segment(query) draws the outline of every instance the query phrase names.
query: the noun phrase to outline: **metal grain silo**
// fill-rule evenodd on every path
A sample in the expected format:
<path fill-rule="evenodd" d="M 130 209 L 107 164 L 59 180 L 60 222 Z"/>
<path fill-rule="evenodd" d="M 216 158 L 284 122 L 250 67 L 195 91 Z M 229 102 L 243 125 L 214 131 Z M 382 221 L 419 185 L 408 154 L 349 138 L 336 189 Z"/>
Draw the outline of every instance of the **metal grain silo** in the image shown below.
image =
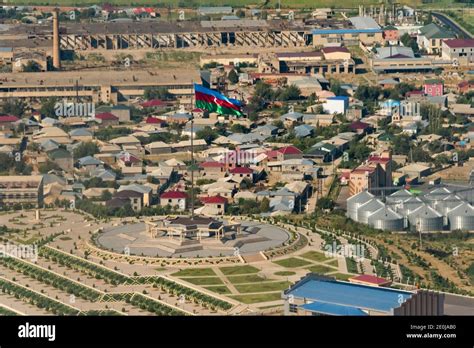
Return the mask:
<path fill-rule="evenodd" d="M 449 228 L 451 231 L 458 230 L 470 231 L 474 231 L 474 209 L 469 203 L 463 202 L 453 209 L 448 212 L 448 218 Z"/>
<path fill-rule="evenodd" d="M 434 208 L 443 215 L 446 215 L 448 211 L 453 209 L 458 206 L 463 202 L 461 198 L 455 194 L 451 194 L 443 199 L 444 200 L 438 201 L 436 202 L 433 207 Z"/>
<path fill-rule="evenodd" d="M 391 206 L 391 205 L 395 205 L 404 201 L 405 201 L 410 198 L 413 197 L 413 194 L 409 192 L 409 191 L 405 189 L 401 189 L 386 197 L 386 203 Z"/>
<path fill-rule="evenodd" d="M 416 231 L 425 232 L 439 231 L 443 230 L 443 216 L 438 212 L 429 206 L 428 205 L 424 205 L 407 215 L 410 226 L 416 230 Z"/>
<path fill-rule="evenodd" d="M 357 209 L 357 216 L 358 220 L 356 221 L 367 224 L 369 215 L 370 215 L 380 209 L 385 207 L 385 206 L 379 199 L 375 198 L 374 198 L 362 205 Z"/>
<path fill-rule="evenodd" d="M 358 221 L 357 211 L 360 206 L 366 203 L 375 197 L 375 196 L 367 191 L 363 191 L 359 193 L 348 198 L 347 203 L 347 216 L 353 220 Z"/>
<path fill-rule="evenodd" d="M 423 196 L 423 200 L 429 205 L 433 208 L 436 208 L 437 205 L 452 194 L 452 192 L 446 188 L 444 187 L 440 187 L 442 188 L 438 188 L 434 189 L 428 193 Z"/>
<path fill-rule="evenodd" d="M 420 198 L 413 196 L 405 200 L 391 206 L 392 209 L 398 213 L 406 216 L 407 215 L 425 205 L 423 202 Z"/>
<path fill-rule="evenodd" d="M 404 228 L 404 219 L 401 215 L 396 213 L 391 209 L 386 207 L 380 209 L 373 213 L 368 217 L 368 224 L 373 227 L 377 229 L 385 230 L 390 231 L 402 231 Z"/>

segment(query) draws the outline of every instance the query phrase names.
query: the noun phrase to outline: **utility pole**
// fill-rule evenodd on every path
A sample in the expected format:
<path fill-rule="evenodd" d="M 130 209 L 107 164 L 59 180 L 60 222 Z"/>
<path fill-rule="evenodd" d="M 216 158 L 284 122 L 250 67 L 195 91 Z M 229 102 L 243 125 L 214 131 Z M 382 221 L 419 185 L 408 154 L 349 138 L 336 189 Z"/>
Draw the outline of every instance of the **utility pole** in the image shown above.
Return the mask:
<path fill-rule="evenodd" d="M 191 111 L 191 164 L 190 169 L 191 167 L 191 220 L 194 220 L 194 140 L 193 142 L 194 134 L 194 117 Z M 193 86 L 193 92 L 191 98 L 191 109 L 194 107 L 194 83 L 192 80 Z"/>
<path fill-rule="evenodd" d="M 194 220 L 194 154 L 193 140 L 194 136 L 193 129 L 194 120 L 192 116 L 191 121 L 191 170 L 191 219 Z"/>

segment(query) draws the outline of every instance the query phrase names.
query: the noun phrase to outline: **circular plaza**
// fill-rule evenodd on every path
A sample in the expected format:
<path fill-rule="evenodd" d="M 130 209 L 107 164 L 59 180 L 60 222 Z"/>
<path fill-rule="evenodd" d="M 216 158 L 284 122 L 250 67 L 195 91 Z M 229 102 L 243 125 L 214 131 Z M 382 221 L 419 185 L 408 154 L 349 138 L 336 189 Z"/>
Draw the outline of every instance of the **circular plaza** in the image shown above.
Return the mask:
<path fill-rule="evenodd" d="M 218 219 L 200 216 L 192 218 L 185 216 L 159 218 L 116 226 L 106 227 L 97 235 L 96 242 L 103 248 L 112 252 L 139 256 L 183 258 L 234 256 L 252 254 L 280 246 L 289 241 L 291 236 L 289 232 L 277 226 L 255 221 L 237 221 L 233 219 Z"/>

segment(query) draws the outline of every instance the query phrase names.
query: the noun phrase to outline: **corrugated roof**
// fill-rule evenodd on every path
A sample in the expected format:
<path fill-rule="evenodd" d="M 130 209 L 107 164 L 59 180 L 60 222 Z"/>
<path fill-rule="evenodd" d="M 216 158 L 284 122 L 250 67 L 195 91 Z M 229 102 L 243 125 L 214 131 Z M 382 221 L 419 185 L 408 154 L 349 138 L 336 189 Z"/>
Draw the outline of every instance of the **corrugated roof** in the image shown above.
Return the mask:
<path fill-rule="evenodd" d="M 412 297 L 413 293 L 399 290 L 355 284 L 331 280 L 311 279 L 297 285 L 286 294 L 291 294 L 297 297 L 321 302 L 366 309 L 370 309 L 387 312 L 400 306 L 400 298 L 404 301 Z"/>

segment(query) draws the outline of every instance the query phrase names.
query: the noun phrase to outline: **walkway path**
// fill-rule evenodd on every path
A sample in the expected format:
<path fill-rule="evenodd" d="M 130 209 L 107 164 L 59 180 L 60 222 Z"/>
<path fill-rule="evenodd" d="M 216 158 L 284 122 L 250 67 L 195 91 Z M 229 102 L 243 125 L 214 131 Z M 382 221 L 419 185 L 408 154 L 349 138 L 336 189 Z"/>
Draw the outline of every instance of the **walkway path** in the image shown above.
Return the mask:
<path fill-rule="evenodd" d="M 241 294 L 239 292 L 235 287 L 227 278 L 218 267 L 212 267 L 213 270 L 219 278 L 227 287 L 230 290 L 233 295 L 237 295 Z"/>

